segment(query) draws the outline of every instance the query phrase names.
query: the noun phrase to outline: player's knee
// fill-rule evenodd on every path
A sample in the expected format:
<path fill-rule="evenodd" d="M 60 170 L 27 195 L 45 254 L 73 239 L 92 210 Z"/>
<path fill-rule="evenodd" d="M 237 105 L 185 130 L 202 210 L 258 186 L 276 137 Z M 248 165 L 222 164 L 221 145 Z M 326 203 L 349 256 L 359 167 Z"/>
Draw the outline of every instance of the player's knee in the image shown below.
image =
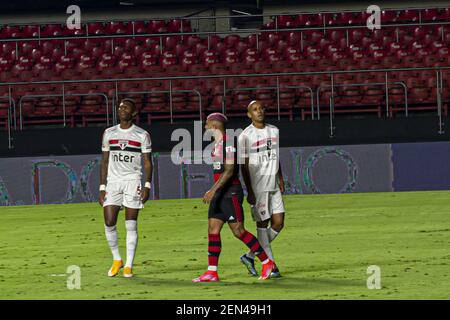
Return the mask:
<path fill-rule="evenodd" d="M 219 228 L 215 226 L 209 226 L 208 229 L 208 233 L 211 234 L 219 234 L 220 232 L 220 228 Z"/>
<path fill-rule="evenodd" d="M 241 238 L 245 231 L 246 230 L 242 227 L 237 227 L 232 230 L 233 235 L 237 238 Z"/>
<path fill-rule="evenodd" d="M 115 221 L 112 219 L 106 219 L 105 221 L 105 225 L 109 227 L 112 227 L 116 225 L 116 221 Z"/>
<path fill-rule="evenodd" d="M 267 228 L 268 226 L 268 220 L 264 221 L 261 221 L 256 223 L 258 228 Z"/>
<path fill-rule="evenodd" d="M 284 227 L 284 222 L 275 222 L 277 223 L 273 223 L 271 226 L 271 228 L 277 232 L 280 232 Z"/>

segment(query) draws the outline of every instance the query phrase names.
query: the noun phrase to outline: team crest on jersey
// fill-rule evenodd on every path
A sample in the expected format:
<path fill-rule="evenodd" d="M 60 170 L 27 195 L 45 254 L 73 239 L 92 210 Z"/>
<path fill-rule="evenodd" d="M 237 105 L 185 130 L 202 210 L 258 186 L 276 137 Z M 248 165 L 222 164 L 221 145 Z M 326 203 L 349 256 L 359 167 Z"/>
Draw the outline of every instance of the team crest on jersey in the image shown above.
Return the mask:
<path fill-rule="evenodd" d="M 118 141 L 119 147 L 122 149 L 120 150 L 124 150 L 128 145 L 128 141 L 126 140 L 119 140 L 119 143 Z"/>

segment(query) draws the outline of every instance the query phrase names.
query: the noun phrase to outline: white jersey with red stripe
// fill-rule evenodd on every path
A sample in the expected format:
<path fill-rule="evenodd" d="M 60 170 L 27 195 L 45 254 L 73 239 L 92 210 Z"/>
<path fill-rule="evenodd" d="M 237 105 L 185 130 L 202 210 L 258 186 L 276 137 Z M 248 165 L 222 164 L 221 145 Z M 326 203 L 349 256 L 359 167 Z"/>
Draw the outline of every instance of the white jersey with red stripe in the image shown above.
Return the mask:
<path fill-rule="evenodd" d="M 239 151 L 240 163 L 244 163 L 244 158 L 249 158 L 249 171 L 252 188 L 255 193 L 264 192 L 271 192 L 279 190 L 279 185 L 277 177 L 279 166 L 279 129 L 267 123 L 263 129 L 259 129 L 251 124 L 241 133 L 238 140 L 239 144 Z"/>
<path fill-rule="evenodd" d="M 107 182 L 113 182 L 129 180 L 140 180 L 142 173 L 142 153 L 151 153 L 151 139 L 149 133 L 145 130 L 133 124 L 129 129 L 121 129 L 119 124 L 105 130 L 102 141 L 102 151 L 109 151 L 109 161 L 107 177 Z"/>

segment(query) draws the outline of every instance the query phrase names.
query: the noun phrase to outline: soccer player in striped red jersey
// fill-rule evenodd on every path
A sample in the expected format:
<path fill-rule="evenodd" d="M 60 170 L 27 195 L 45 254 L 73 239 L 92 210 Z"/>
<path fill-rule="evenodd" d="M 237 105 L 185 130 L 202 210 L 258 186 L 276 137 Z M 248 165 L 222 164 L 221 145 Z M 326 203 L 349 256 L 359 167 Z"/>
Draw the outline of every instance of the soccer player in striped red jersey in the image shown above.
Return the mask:
<path fill-rule="evenodd" d="M 223 226 L 227 221 L 234 236 L 244 242 L 247 246 L 259 259 L 262 263 L 262 270 L 260 280 L 268 279 L 275 265 L 273 261 L 269 259 L 256 237 L 244 229 L 244 218 L 242 205 L 244 196 L 242 187 L 239 178 L 239 167 L 237 163 L 237 159 L 236 144 L 225 136 L 225 124 L 227 121 L 227 117 L 220 113 L 214 113 L 209 115 L 206 122 L 205 129 L 213 131 L 214 141 L 214 149 L 212 155 L 214 175 L 214 184 L 210 190 L 206 192 L 203 198 L 203 202 L 209 204 L 208 221 L 208 269 L 204 274 L 197 278 L 193 279 L 194 282 L 213 282 L 219 280 L 217 269 L 219 257 L 221 252 L 221 240 L 220 233 Z"/>
<path fill-rule="evenodd" d="M 125 208 L 126 242 L 127 257 L 123 275 L 128 278 L 133 277 L 132 268 L 138 239 L 137 230 L 137 221 L 139 210 L 143 208 L 145 203 L 148 199 L 151 186 L 152 171 L 151 156 L 151 141 L 149 133 L 133 124 L 132 120 L 137 115 L 135 103 L 132 99 L 122 99 L 118 109 L 120 124 L 106 129 L 103 135 L 102 147 L 103 155 L 101 167 L 99 203 L 104 208 L 105 234 L 113 256 L 113 263 L 107 275 L 112 277 L 117 275 L 123 266 L 123 262 L 119 252 L 117 231 L 116 226 L 119 211 L 122 206 Z M 141 164 L 143 158 L 145 177 L 145 185 L 142 190 L 141 181 L 142 172 Z"/>

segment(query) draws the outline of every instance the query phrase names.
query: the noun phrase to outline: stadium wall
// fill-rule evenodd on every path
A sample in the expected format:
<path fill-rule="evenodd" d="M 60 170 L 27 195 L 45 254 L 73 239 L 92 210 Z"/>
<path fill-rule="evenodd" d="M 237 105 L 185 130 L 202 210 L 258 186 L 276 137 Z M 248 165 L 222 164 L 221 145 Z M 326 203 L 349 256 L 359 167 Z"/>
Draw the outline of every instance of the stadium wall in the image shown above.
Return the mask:
<path fill-rule="evenodd" d="M 280 150 L 281 164 L 286 183 L 286 194 L 297 194 L 407 191 L 420 190 L 441 190 L 450 188 L 450 168 L 446 160 L 450 157 L 450 142 L 422 143 L 324 146 L 320 147 L 298 147 L 284 148 Z M 98 195 L 100 155 L 92 155 L 9 158 L 0 159 L 0 205 L 21 205 L 96 201 Z M 213 183 L 212 170 L 210 165 L 202 164 L 176 165 L 172 163 L 169 153 L 154 153 L 154 175 L 151 199 L 199 198 Z"/>
<path fill-rule="evenodd" d="M 192 3 L 187 2 L 186 4 L 172 4 L 169 6 L 156 5 L 150 9 L 146 7 L 123 6 L 122 10 L 118 10 L 114 8 L 105 8 L 101 10 L 95 9 L 83 9 L 81 6 L 82 14 L 82 20 L 88 21 L 97 20 L 143 20 L 156 19 L 160 18 L 165 19 L 176 17 L 181 17 L 210 8 L 214 8 L 216 16 L 227 16 L 231 14 L 230 9 L 226 2 L 217 2 L 214 6 L 210 3 L 200 4 L 198 2 Z M 435 7 L 444 7 L 450 5 L 450 0 L 446 0 L 416 1 L 415 0 L 405 1 L 400 0 L 394 1 L 389 1 L 379 0 L 375 2 L 371 1 L 327 1 L 315 2 L 313 1 L 289 4 L 283 3 L 266 3 L 263 8 L 263 13 L 268 15 L 277 14 L 301 12 L 333 11 L 346 10 L 364 10 L 370 5 L 374 4 L 378 5 L 383 9 L 412 8 Z M 44 12 L 25 10 L 17 10 L 13 14 L 0 12 L 0 18 L 1 24 L 32 23 L 32 22 L 41 23 L 57 22 L 64 23 L 68 16 L 64 10 L 57 12 L 53 10 L 48 10 Z M 218 19 L 217 24 L 217 30 L 228 30 L 229 24 L 227 19 Z M 207 15 L 203 12 L 202 16 Z M 267 20 L 271 19 L 267 16 Z"/>
<path fill-rule="evenodd" d="M 450 130 L 445 130 L 442 134 L 438 134 L 439 120 L 437 116 L 429 115 L 427 116 L 413 116 L 382 119 L 374 118 L 342 118 L 338 115 L 333 120 L 333 136 L 330 136 L 330 122 L 327 117 L 323 117 L 319 120 L 289 121 L 283 118 L 279 121 L 275 119 L 269 119 L 269 122 L 279 127 L 281 131 L 281 147 L 297 147 L 326 145 L 371 144 L 386 144 L 406 142 L 421 142 L 450 141 Z M 12 131 L 12 149 L 8 149 L 8 135 L 6 130 L 0 130 L 0 157 L 30 157 L 54 155 L 71 155 L 94 154 L 99 153 L 100 140 L 105 127 L 66 128 L 43 128 L 39 129 L 26 127 L 22 130 Z M 153 122 L 149 125 L 140 123 L 141 127 L 149 131 L 153 138 L 153 149 L 158 152 L 170 152 L 179 141 L 171 141 L 171 136 L 174 130 L 182 128 L 187 130 L 194 136 L 194 122 L 176 119 L 173 124 L 161 120 Z M 243 117 L 230 119 L 229 128 L 237 129 L 246 127 L 250 123 Z M 443 118 L 443 128 L 450 128 L 450 118 Z"/>

